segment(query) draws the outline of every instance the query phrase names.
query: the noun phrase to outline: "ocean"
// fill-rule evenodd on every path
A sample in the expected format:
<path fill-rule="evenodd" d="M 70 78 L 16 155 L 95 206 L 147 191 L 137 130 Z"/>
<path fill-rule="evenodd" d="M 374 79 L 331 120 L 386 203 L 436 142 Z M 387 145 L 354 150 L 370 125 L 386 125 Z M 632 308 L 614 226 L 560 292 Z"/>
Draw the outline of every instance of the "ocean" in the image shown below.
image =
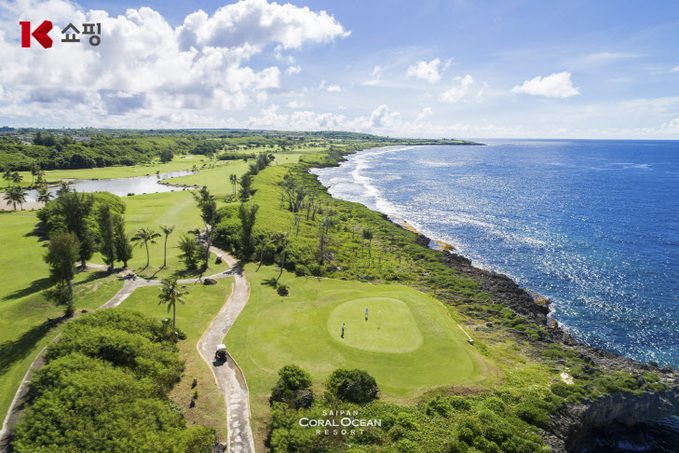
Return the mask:
<path fill-rule="evenodd" d="M 579 341 L 645 362 L 651 361 L 679 368 L 679 141 L 539 140 L 480 140 L 487 146 L 429 146 L 385 148 L 361 151 L 337 167 L 312 170 L 333 196 L 360 203 L 393 217 L 401 218 L 429 237 L 452 244 L 477 266 L 506 274 L 523 287 L 548 298 L 552 303 L 552 317 Z"/>

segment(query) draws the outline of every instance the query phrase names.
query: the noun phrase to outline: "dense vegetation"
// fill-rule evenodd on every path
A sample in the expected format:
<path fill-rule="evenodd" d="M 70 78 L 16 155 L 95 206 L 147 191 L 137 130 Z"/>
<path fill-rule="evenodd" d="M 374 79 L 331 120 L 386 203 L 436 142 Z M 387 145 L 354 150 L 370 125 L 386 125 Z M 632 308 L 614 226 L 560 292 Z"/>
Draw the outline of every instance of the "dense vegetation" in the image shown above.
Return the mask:
<path fill-rule="evenodd" d="M 69 324 L 59 342 L 50 345 L 45 356 L 46 366 L 37 373 L 31 384 L 29 408 L 15 430 L 14 450 L 18 452 L 77 451 L 197 452 L 208 452 L 214 441 L 214 431 L 203 427 L 187 429 L 184 421 L 183 410 L 171 402 L 165 395 L 180 378 L 183 365 L 178 356 L 172 328 L 168 323 L 160 322 L 136 312 L 121 310 L 109 310 L 88 315 Z"/>

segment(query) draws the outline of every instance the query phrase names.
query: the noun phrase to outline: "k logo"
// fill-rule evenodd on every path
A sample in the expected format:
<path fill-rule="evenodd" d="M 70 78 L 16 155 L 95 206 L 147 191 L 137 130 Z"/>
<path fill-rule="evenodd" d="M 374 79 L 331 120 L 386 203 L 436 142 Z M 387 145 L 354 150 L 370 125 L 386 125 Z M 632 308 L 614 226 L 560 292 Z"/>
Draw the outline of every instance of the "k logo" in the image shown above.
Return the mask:
<path fill-rule="evenodd" d="M 30 24 L 29 20 L 20 22 L 21 28 L 21 47 L 26 48 L 31 47 L 31 35 L 45 48 L 52 48 L 53 40 L 47 34 L 52 30 L 53 26 L 51 21 L 45 20 L 31 33 Z"/>

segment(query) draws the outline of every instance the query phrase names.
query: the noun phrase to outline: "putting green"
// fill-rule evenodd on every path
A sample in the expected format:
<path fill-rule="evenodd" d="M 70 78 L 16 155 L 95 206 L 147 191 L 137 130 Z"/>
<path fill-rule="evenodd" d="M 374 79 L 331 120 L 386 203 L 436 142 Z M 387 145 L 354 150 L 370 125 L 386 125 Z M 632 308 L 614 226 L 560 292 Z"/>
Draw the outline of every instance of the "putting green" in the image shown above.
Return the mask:
<path fill-rule="evenodd" d="M 369 351 L 393 353 L 401 353 L 413 351 L 423 344 L 423 337 L 418 327 L 415 319 L 407 304 L 399 299 L 383 297 L 373 297 L 351 300 L 343 303 L 335 308 L 328 317 L 327 328 L 332 338 L 354 348 Z M 342 325 L 345 325 L 344 335 L 342 338 Z M 366 317 L 366 307 L 369 311 Z"/>

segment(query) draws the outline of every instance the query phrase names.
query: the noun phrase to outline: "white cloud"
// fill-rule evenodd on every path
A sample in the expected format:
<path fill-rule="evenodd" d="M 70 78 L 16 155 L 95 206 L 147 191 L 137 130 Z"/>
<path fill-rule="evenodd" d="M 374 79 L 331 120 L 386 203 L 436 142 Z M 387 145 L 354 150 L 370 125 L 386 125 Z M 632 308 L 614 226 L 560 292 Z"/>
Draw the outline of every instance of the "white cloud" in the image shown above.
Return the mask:
<path fill-rule="evenodd" d="M 393 129 L 402 123 L 400 113 L 391 111 L 387 104 L 382 104 L 371 112 L 368 122 L 370 128 L 379 130 L 382 129 Z"/>
<path fill-rule="evenodd" d="M 302 100 L 295 99 L 287 103 L 287 107 L 293 109 L 297 109 L 308 108 L 309 106 Z"/>
<path fill-rule="evenodd" d="M 433 113 L 432 109 L 430 107 L 426 107 L 422 109 L 422 110 L 418 115 L 415 121 L 416 123 L 421 121 L 426 118 L 432 115 Z"/>
<path fill-rule="evenodd" d="M 439 71 L 439 67 L 441 62 L 439 58 L 436 58 L 428 63 L 424 61 L 419 61 L 414 65 L 409 66 L 405 75 L 409 78 L 413 78 L 425 80 L 431 83 L 435 83 L 441 80 L 441 76 Z"/>
<path fill-rule="evenodd" d="M 578 88 L 573 86 L 571 80 L 571 74 L 565 71 L 560 73 L 555 73 L 545 77 L 538 76 L 528 81 L 526 81 L 520 86 L 516 85 L 510 90 L 514 93 L 522 93 L 532 95 L 539 95 L 549 97 L 562 98 L 566 98 L 580 94 Z"/>
<path fill-rule="evenodd" d="M 327 91 L 330 92 L 341 92 L 342 90 L 342 89 L 339 85 L 335 84 L 332 84 L 327 87 Z"/>
<path fill-rule="evenodd" d="M 675 72 L 679 72 L 679 66 L 675 66 L 669 71 L 673 73 Z"/>
<path fill-rule="evenodd" d="M 463 78 L 457 77 L 455 80 L 456 84 L 446 91 L 440 96 L 440 101 L 450 103 L 457 103 L 464 100 L 469 99 L 473 96 L 478 98 L 481 94 L 480 90 L 475 92 L 474 87 L 475 83 L 472 77 L 468 74 Z"/>
<path fill-rule="evenodd" d="M 264 102 L 271 93 L 281 90 L 281 69 L 275 65 L 256 70 L 247 65 L 250 58 L 260 53 L 300 48 L 308 44 L 323 43 L 350 35 L 339 22 L 324 12 L 318 13 L 289 4 L 281 5 L 263 0 L 244 0 L 218 9 L 212 17 L 202 11 L 188 15 L 179 27 L 173 28 L 161 14 L 150 8 L 128 9 L 124 15 L 112 17 L 105 11 L 81 11 L 77 5 L 64 0 L 23 0 L 12 4 L 0 3 L 0 94 L 0 109 L 11 119 L 62 118 L 67 116 L 70 123 L 108 125 L 112 115 L 124 115 L 133 122 L 140 117 L 169 121 L 187 116 L 182 111 L 187 109 L 223 111 L 242 109 L 253 99 Z M 32 49 L 22 49 L 15 41 L 17 18 L 37 21 L 49 16 L 56 28 L 51 34 L 55 45 L 47 51 L 34 42 Z M 77 44 L 66 44 L 59 41 L 57 29 L 69 23 L 101 22 L 101 45 L 92 47 L 84 41 Z M 287 75 L 301 71 L 288 60 Z"/>
<path fill-rule="evenodd" d="M 369 80 L 362 83 L 362 85 L 369 86 L 376 86 L 380 84 L 381 83 L 382 69 L 379 65 L 376 65 L 373 70 L 372 75 L 372 79 Z"/>

